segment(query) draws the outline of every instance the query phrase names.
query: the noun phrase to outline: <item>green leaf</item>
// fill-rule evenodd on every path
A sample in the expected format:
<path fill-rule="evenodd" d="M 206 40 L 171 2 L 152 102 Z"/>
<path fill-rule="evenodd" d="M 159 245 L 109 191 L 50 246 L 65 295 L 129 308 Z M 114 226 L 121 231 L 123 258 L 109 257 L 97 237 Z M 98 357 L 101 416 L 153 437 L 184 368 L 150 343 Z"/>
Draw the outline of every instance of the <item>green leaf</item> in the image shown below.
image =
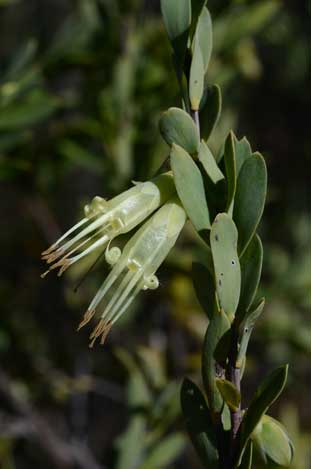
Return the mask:
<path fill-rule="evenodd" d="M 188 31 L 191 23 L 191 0 L 178 0 L 178 3 L 174 0 L 161 0 L 161 10 L 166 29 L 168 34 L 169 38 L 173 41 L 181 36 Z"/>
<path fill-rule="evenodd" d="M 163 138 L 170 146 L 174 143 L 180 146 L 190 154 L 194 154 L 198 152 L 200 143 L 198 131 L 193 119 L 184 110 L 177 108 L 171 108 L 163 113 L 159 122 L 159 128 Z"/>
<path fill-rule="evenodd" d="M 165 26 L 173 48 L 175 52 L 175 58 L 178 65 L 181 69 L 184 60 L 191 22 L 191 0 L 161 0 L 161 10 Z"/>
<path fill-rule="evenodd" d="M 194 226 L 198 232 L 209 229 L 210 227 L 210 221 L 209 212 L 205 196 L 203 180 L 201 173 L 189 154 L 178 145 L 173 144 L 171 151 L 171 163 L 177 192 L 188 215 Z"/>
<path fill-rule="evenodd" d="M 239 469 L 252 469 L 253 450 L 253 444 L 251 440 L 249 440 L 244 453 L 243 456 L 241 464 L 239 465 Z"/>
<path fill-rule="evenodd" d="M 214 414 L 220 414 L 223 407 L 223 399 L 216 384 L 216 368 L 219 361 L 225 361 L 227 353 L 225 340 L 228 332 L 230 329 L 230 323 L 227 317 L 223 311 L 216 311 L 208 326 L 204 341 L 202 355 L 202 376 L 205 389 L 208 397 L 209 407 Z M 216 356 L 219 349 L 223 356 Z"/>
<path fill-rule="evenodd" d="M 202 308 L 210 320 L 213 316 L 214 307 L 215 301 L 215 295 L 214 280 L 211 274 L 207 268 L 203 265 L 197 262 L 193 262 L 192 267 L 192 278 L 193 284 L 197 298 Z"/>
<path fill-rule="evenodd" d="M 35 91 L 17 103 L 12 103 L 4 108 L 1 109 L 0 114 L 0 131 L 6 130 L 15 130 L 34 125 L 46 119 L 57 110 L 60 104 L 58 100 L 44 92 Z"/>
<path fill-rule="evenodd" d="M 233 218 L 236 224 L 239 234 L 239 241 L 238 245 L 240 256 L 242 256 L 253 236 L 259 223 L 264 209 L 267 187 L 267 172 L 265 162 L 262 156 L 258 153 L 254 153 L 252 157 L 248 158 L 244 163 L 241 169 L 238 180 L 234 205 Z"/>
<path fill-rule="evenodd" d="M 216 435 L 206 402 L 202 393 L 195 383 L 188 379 L 184 379 L 181 390 L 181 406 L 187 429 L 193 444 L 203 464 L 206 469 L 218 469 L 218 457 Z"/>
<path fill-rule="evenodd" d="M 207 8 L 205 6 L 202 10 L 198 20 L 196 32 L 196 36 L 198 40 L 201 50 L 203 63 L 204 73 L 206 73 L 209 63 L 212 51 L 213 42 L 212 27 L 212 22 L 210 14 Z"/>
<path fill-rule="evenodd" d="M 221 113 L 222 103 L 221 90 L 218 85 L 212 85 L 207 91 L 205 107 L 204 114 L 204 124 L 202 130 L 203 135 L 207 141 L 218 122 Z"/>
<path fill-rule="evenodd" d="M 192 111 L 197 111 L 199 109 L 204 90 L 204 66 L 202 54 L 197 34 L 194 39 L 193 55 L 192 58 L 190 70 L 189 85 L 189 94 Z"/>
<path fill-rule="evenodd" d="M 116 466 L 116 469 L 133 469 L 137 468 L 142 458 L 143 453 L 145 445 L 146 425 L 146 418 L 140 415 L 136 415 L 131 419 L 126 431 L 121 436 L 117 441 L 118 453 L 118 458 Z"/>
<path fill-rule="evenodd" d="M 268 415 L 264 415 L 253 433 L 251 437 L 255 444 L 255 445 L 260 447 L 260 451 L 263 452 L 265 457 L 267 457 L 276 464 L 283 467 L 289 467 L 292 462 L 293 456 L 293 446 L 287 433 L 282 424 Z"/>
<path fill-rule="evenodd" d="M 239 451 L 236 457 L 239 459 L 251 435 L 262 417 L 281 393 L 284 388 L 287 379 L 288 369 L 288 365 L 285 365 L 274 370 L 264 381 L 257 390 L 253 399 L 244 416 L 237 436 L 239 443 Z"/>
<path fill-rule="evenodd" d="M 246 138 L 247 137 L 243 137 L 240 141 L 235 136 L 234 138 L 235 149 L 236 161 L 236 168 L 237 178 L 238 176 L 241 168 L 243 164 L 246 160 L 252 156 L 252 150 L 250 144 Z"/>
<path fill-rule="evenodd" d="M 239 302 L 241 281 L 241 276 L 240 265 L 237 250 L 238 233 L 234 223 L 228 214 L 222 213 L 215 218 L 211 229 L 210 240 L 215 273 L 216 289 L 220 306 L 227 315 L 230 321 L 232 321 Z"/>
<path fill-rule="evenodd" d="M 174 460 L 178 457 L 184 448 L 186 444 L 186 440 L 183 434 L 179 433 L 174 433 L 162 440 L 151 450 L 149 454 L 146 458 L 142 465 L 138 465 L 140 469 L 165 469 L 173 464 Z"/>
<path fill-rule="evenodd" d="M 226 171 L 227 185 L 227 209 L 226 207 L 227 212 L 231 214 L 233 209 L 234 198 L 236 190 L 237 173 L 236 166 L 235 148 L 234 141 L 234 135 L 232 131 L 231 131 L 228 136 L 225 143 L 224 154 L 225 167 Z"/>
<path fill-rule="evenodd" d="M 262 271 L 263 249 L 261 241 L 257 233 L 252 239 L 240 260 L 241 272 L 241 291 L 237 315 L 239 321 L 243 320 L 245 314 L 251 306 L 255 298 Z"/>
<path fill-rule="evenodd" d="M 223 174 L 219 168 L 215 160 L 215 159 L 206 143 L 202 139 L 200 146 L 198 156 L 199 161 L 201 162 L 207 174 L 214 184 L 223 179 L 224 179 L 224 175 Z"/>
<path fill-rule="evenodd" d="M 223 398 L 225 402 L 231 410 L 236 411 L 239 407 L 241 401 L 241 397 L 240 393 L 236 387 L 229 381 L 225 379 L 222 379 L 216 378 L 216 383 L 217 387 Z"/>
<path fill-rule="evenodd" d="M 247 314 L 241 326 L 242 332 L 240 340 L 240 345 L 237 358 L 236 366 L 240 368 L 242 367 L 244 358 L 246 357 L 246 353 L 249 341 L 254 327 L 257 320 L 261 314 L 263 310 L 266 300 L 262 299 L 256 308 Z"/>
<path fill-rule="evenodd" d="M 226 13 L 217 18 L 214 29 L 214 41 L 216 48 L 224 53 L 235 48 L 238 42 L 245 37 L 254 37 L 255 35 L 275 13 L 281 6 L 280 2 L 273 0 L 264 0 L 243 6 L 239 11 L 237 11 L 238 5 L 232 5 L 233 7 Z"/>

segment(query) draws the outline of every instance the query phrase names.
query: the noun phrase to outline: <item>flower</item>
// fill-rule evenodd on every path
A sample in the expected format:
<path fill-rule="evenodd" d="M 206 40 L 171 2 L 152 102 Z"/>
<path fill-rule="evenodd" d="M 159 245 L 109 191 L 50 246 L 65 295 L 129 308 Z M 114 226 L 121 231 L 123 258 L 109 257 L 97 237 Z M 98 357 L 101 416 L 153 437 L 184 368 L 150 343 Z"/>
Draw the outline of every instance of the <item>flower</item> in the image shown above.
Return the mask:
<path fill-rule="evenodd" d="M 171 173 L 165 173 L 148 182 L 138 183 L 128 190 L 108 201 L 100 197 L 95 197 L 90 204 L 84 207 L 85 217 L 70 229 L 49 248 L 42 253 L 42 258 L 51 266 L 41 277 L 46 276 L 51 270 L 59 268 L 58 276 L 62 274 L 68 267 L 98 248 L 104 249 L 116 236 L 129 231 L 139 224 L 174 194 L 175 190 Z M 107 250 L 107 254 L 112 255 L 116 252 Z M 107 260 L 111 261 L 108 255 Z"/>
<path fill-rule="evenodd" d="M 89 322 L 99 308 L 101 309 L 100 320 L 90 336 L 90 347 L 92 347 L 97 338 L 101 337 L 100 343 L 103 344 L 111 327 L 126 310 L 130 305 L 140 290 L 157 289 L 159 282 L 155 273 L 174 245 L 186 221 L 186 214 L 177 196 L 175 196 L 157 211 L 135 234 L 124 247 L 123 253 L 117 248 L 112 248 L 114 260 L 114 266 L 89 306 L 78 328 L 79 329 Z"/>

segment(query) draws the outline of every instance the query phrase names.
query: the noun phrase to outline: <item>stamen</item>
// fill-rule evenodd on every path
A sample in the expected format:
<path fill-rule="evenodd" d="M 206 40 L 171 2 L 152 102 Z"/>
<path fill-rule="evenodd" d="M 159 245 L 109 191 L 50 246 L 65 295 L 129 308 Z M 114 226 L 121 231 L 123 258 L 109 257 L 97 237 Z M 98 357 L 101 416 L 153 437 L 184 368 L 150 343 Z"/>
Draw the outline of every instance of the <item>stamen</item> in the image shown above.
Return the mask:
<path fill-rule="evenodd" d="M 116 291 L 110 301 L 107 305 L 102 315 L 102 318 L 106 318 L 108 320 L 112 319 L 115 314 L 130 294 L 132 290 L 138 282 L 142 276 L 142 272 L 138 271 L 134 274 L 130 270 L 125 276 L 121 283 L 118 287 Z M 108 316 L 109 310 L 111 312 Z M 124 292 L 121 294 L 122 290 Z"/>
<path fill-rule="evenodd" d="M 142 288 L 142 283 L 139 283 L 135 288 L 132 294 L 120 309 L 113 319 L 110 319 L 112 325 L 117 321 L 128 308 L 133 301 L 134 299 Z"/>
<path fill-rule="evenodd" d="M 79 324 L 77 330 L 78 331 L 83 327 L 91 320 L 95 313 L 95 309 L 91 309 L 93 310 L 88 309 L 84 315 L 82 320 Z"/>
<path fill-rule="evenodd" d="M 72 233 L 79 228 L 89 220 L 88 218 L 83 218 L 83 219 L 71 228 L 66 232 L 54 243 L 46 250 L 42 252 L 42 256 L 44 256 L 54 250 L 55 250 L 58 245 L 67 237 Z"/>
<path fill-rule="evenodd" d="M 100 344 L 103 345 L 112 325 L 111 322 L 107 322 L 101 319 L 93 331 L 90 335 L 90 339 L 91 341 L 89 345 L 90 348 L 93 348 L 95 342 L 98 337 L 101 336 Z"/>

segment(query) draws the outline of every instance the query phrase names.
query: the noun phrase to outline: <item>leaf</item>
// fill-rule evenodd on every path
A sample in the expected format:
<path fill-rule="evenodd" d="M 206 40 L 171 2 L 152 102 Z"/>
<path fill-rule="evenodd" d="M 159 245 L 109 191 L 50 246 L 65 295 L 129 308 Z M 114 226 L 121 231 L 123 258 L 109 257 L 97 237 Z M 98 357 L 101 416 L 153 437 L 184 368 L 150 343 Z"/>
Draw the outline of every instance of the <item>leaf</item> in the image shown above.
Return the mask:
<path fill-rule="evenodd" d="M 251 306 L 255 298 L 262 271 L 263 249 L 261 241 L 258 235 L 255 235 L 252 239 L 240 260 L 241 272 L 241 291 L 237 315 L 239 321 L 243 320 L 245 314 Z"/>
<path fill-rule="evenodd" d="M 124 349 L 120 348 L 115 350 L 116 356 L 122 363 L 126 368 L 129 374 L 129 379 L 127 387 L 127 391 L 128 405 L 132 408 L 142 408 L 147 407 L 150 405 L 152 398 L 150 390 L 147 383 L 144 375 L 135 362 L 130 354 Z"/>
<path fill-rule="evenodd" d="M 204 110 L 204 125 L 202 131 L 206 140 L 207 140 L 216 126 L 218 122 L 221 113 L 222 103 L 221 90 L 218 85 L 212 85 L 207 91 L 206 101 L 205 106 L 206 110 Z"/>
<path fill-rule="evenodd" d="M 203 395 L 198 387 L 189 379 L 184 379 L 181 390 L 181 406 L 187 429 L 193 444 L 204 466 L 208 469 L 214 469 L 218 468 L 218 457 L 216 435 L 206 402 Z"/>
<path fill-rule="evenodd" d="M 193 119 L 184 110 L 177 108 L 171 108 L 163 113 L 159 122 L 159 128 L 163 138 L 170 146 L 174 143 L 180 146 L 190 154 L 194 154 L 198 152 L 200 143 L 198 131 Z"/>
<path fill-rule="evenodd" d="M 197 27 L 198 20 L 203 8 L 208 0 L 191 0 L 192 19 L 191 24 L 191 37 L 192 39 L 194 35 Z"/>
<path fill-rule="evenodd" d="M 241 464 L 237 467 L 239 467 L 239 469 L 252 469 L 253 449 L 253 444 L 251 440 L 249 440 L 244 453 L 243 456 Z"/>
<path fill-rule="evenodd" d="M 246 160 L 252 156 L 252 150 L 250 144 L 246 138 L 247 137 L 244 137 L 240 140 L 238 140 L 235 135 L 234 140 L 235 147 L 236 163 L 236 168 L 237 178 L 238 176 L 241 168 L 243 164 Z"/>
<path fill-rule="evenodd" d="M 230 9 L 228 13 L 220 16 L 215 24 L 214 31 L 214 42 L 218 52 L 219 49 L 223 53 L 233 49 L 236 47 L 238 41 L 245 37 L 255 36 L 256 32 L 260 30 L 265 24 L 281 6 L 281 4 L 274 0 L 263 0 L 252 4 L 248 4 L 246 8 L 242 7 L 239 11 L 234 7 Z"/>
<path fill-rule="evenodd" d="M 214 414 L 218 414 L 221 413 L 223 406 L 223 399 L 216 385 L 216 370 L 217 360 L 225 360 L 227 353 L 226 347 L 223 346 L 223 342 L 226 336 L 226 334 L 230 329 L 230 323 L 227 317 L 223 311 L 216 311 L 208 326 L 204 341 L 202 355 L 202 376 L 204 385 L 208 398 L 209 407 Z M 216 359 L 216 351 L 221 343 L 221 349 L 223 356 Z"/>
<path fill-rule="evenodd" d="M 161 9 L 164 22 L 167 32 L 172 44 L 172 46 L 175 52 L 175 58 L 180 68 L 182 67 L 185 55 L 191 22 L 191 0 L 161 0 Z"/>
<path fill-rule="evenodd" d="M 198 158 L 200 162 L 201 162 L 207 174 L 214 184 L 223 179 L 224 179 L 224 175 L 223 174 L 219 168 L 215 160 L 215 159 L 206 143 L 202 139 L 199 149 Z"/>
<path fill-rule="evenodd" d="M 202 176 L 198 168 L 188 153 L 181 148 L 180 146 L 173 144 L 171 151 L 171 163 L 177 192 L 187 213 L 195 228 L 199 232 L 210 228 L 210 221 L 209 212 L 205 196 L 203 180 Z"/>
<path fill-rule="evenodd" d="M 287 379 L 288 369 L 288 365 L 285 365 L 274 370 L 264 381 L 257 390 L 253 399 L 244 416 L 237 436 L 239 443 L 239 451 L 237 457 L 239 459 L 252 433 L 262 417 L 281 393 L 284 388 Z"/>
<path fill-rule="evenodd" d="M 193 262 L 192 267 L 192 278 L 193 284 L 197 298 L 202 308 L 210 320 L 213 316 L 214 307 L 215 299 L 215 295 L 214 280 L 211 274 L 207 268 L 203 265 L 197 262 Z"/>
<path fill-rule="evenodd" d="M 208 9 L 205 6 L 202 10 L 197 23 L 196 35 L 200 46 L 202 57 L 203 63 L 204 73 L 206 73 L 209 63 L 212 51 L 213 44 L 212 23 L 211 17 Z"/>
<path fill-rule="evenodd" d="M 126 430 L 117 441 L 118 453 L 118 458 L 116 466 L 116 469 L 133 469 L 137 468 L 142 458 L 143 453 L 145 445 L 146 423 L 146 418 L 140 415 L 137 415 L 132 418 Z"/>
<path fill-rule="evenodd" d="M 240 393 L 236 387 L 229 381 L 225 379 L 222 379 L 216 378 L 216 383 L 217 387 L 223 398 L 225 402 L 231 410 L 236 411 L 239 407 L 241 401 L 241 397 Z"/>
<path fill-rule="evenodd" d="M 60 104 L 57 99 L 45 93 L 39 91 L 35 91 L 28 95 L 26 99 L 21 100 L 17 103 L 12 103 L 4 108 L 1 109 L 0 114 L 0 131 L 7 130 L 15 130 L 31 126 L 46 119 L 47 118 L 56 111 Z"/>
<path fill-rule="evenodd" d="M 165 469 L 171 465 L 174 461 L 180 454 L 186 445 L 186 441 L 184 435 L 176 432 L 166 437 L 161 441 L 153 448 L 151 450 L 149 454 L 146 458 L 142 465 L 138 465 L 140 469 Z"/>
<path fill-rule="evenodd" d="M 32 38 L 21 44 L 17 51 L 13 55 L 10 61 L 8 68 L 5 73 L 4 77 L 2 77 L 4 81 L 16 80 L 16 77 L 24 70 L 31 65 L 31 63 L 34 59 L 37 51 L 38 45 L 37 41 Z"/>
<path fill-rule="evenodd" d="M 197 34 L 194 39 L 193 55 L 192 58 L 190 70 L 189 85 L 189 94 L 192 111 L 196 111 L 199 109 L 201 100 L 203 95 L 204 87 L 204 66 L 202 54 Z"/>
<path fill-rule="evenodd" d="M 230 321 L 232 321 L 239 302 L 241 281 L 241 275 L 239 259 L 237 253 L 237 247 L 238 235 L 237 230 L 233 221 L 228 214 L 222 213 L 217 215 L 212 226 L 210 236 L 210 241 L 214 266 L 215 272 L 215 277 L 216 289 L 220 306 L 227 315 Z"/>
<path fill-rule="evenodd" d="M 246 356 L 247 347 L 255 324 L 262 312 L 265 304 L 265 300 L 263 298 L 259 303 L 257 307 L 249 313 L 247 314 L 241 327 L 242 331 L 240 342 L 240 345 L 237 358 L 236 365 L 237 368 L 241 368 L 244 360 Z"/>
<path fill-rule="evenodd" d="M 255 444 L 259 446 L 265 457 L 267 457 L 276 464 L 283 467 L 289 467 L 293 458 L 293 446 L 287 433 L 282 424 L 268 415 L 264 415 L 253 433 L 251 437 Z"/>
<path fill-rule="evenodd" d="M 233 209 L 233 205 L 236 188 L 236 181 L 237 177 L 236 166 L 235 147 L 234 142 L 234 135 L 232 131 L 231 131 L 228 136 L 225 143 L 224 154 L 225 167 L 226 171 L 227 185 L 227 209 L 226 207 L 227 212 L 231 214 Z"/>
<path fill-rule="evenodd" d="M 233 218 L 236 224 L 239 234 L 239 239 L 238 248 L 241 257 L 253 236 L 259 223 L 264 209 L 267 187 L 267 172 L 265 162 L 262 156 L 258 153 L 254 153 L 252 157 L 248 158 L 242 166 L 237 183 L 236 195 L 234 205 Z"/>

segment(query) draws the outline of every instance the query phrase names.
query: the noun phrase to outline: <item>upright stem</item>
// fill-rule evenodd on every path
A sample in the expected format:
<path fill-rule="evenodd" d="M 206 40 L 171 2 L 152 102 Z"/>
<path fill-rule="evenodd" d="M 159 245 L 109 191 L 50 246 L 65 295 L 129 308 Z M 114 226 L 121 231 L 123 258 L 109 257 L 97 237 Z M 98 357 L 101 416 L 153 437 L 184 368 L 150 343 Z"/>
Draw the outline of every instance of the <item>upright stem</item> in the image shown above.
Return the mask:
<path fill-rule="evenodd" d="M 227 370 L 228 378 L 238 391 L 240 394 L 241 388 L 241 377 L 240 368 L 236 367 L 237 354 L 238 350 L 238 332 L 236 327 L 234 323 L 232 325 L 231 346 L 230 346 L 228 367 Z M 231 415 L 231 447 L 230 449 L 231 461 L 234 457 L 236 442 L 236 437 L 241 421 L 241 402 L 237 409 L 230 411 Z"/>

